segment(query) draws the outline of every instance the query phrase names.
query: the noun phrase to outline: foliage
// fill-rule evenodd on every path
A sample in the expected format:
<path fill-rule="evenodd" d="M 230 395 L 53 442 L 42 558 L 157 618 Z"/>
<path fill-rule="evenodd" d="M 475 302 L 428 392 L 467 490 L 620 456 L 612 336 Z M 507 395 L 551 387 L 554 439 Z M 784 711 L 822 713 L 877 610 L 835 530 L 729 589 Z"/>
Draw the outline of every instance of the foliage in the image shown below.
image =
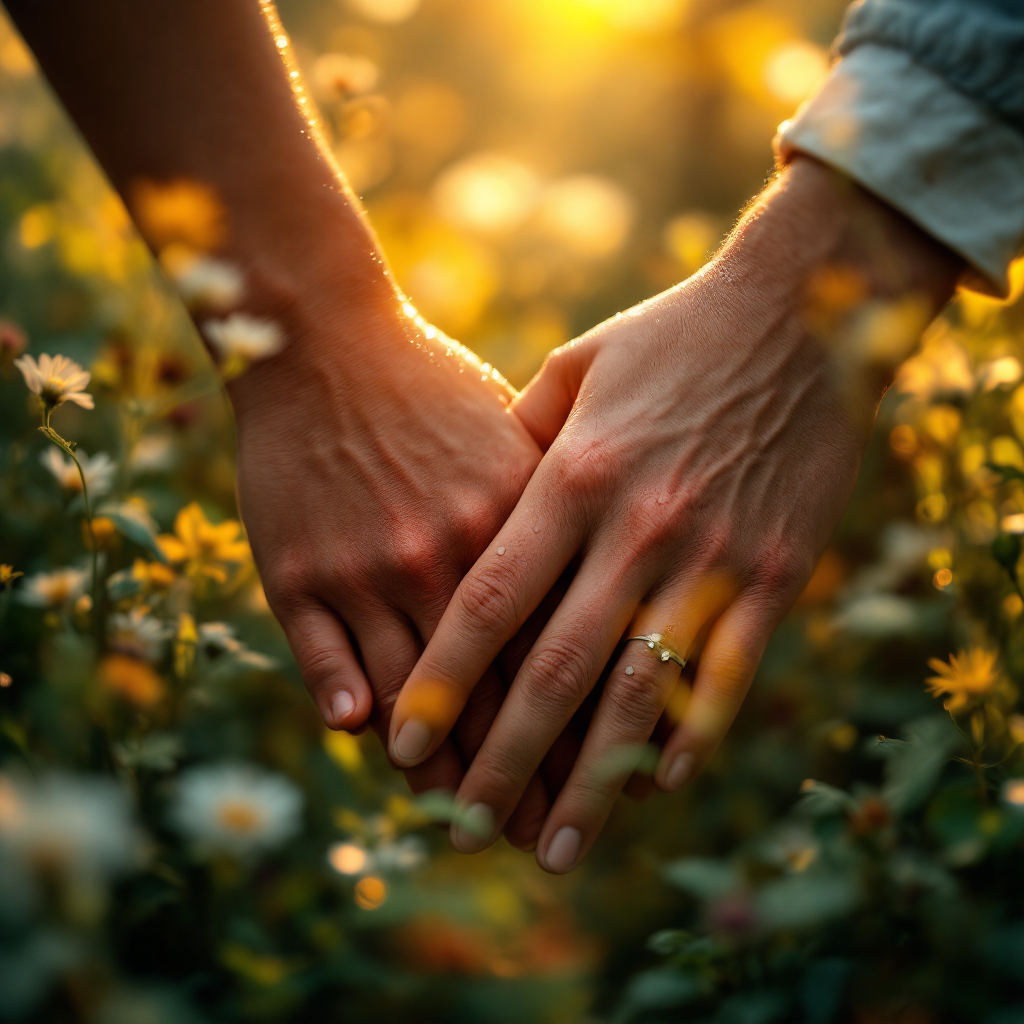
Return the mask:
<path fill-rule="evenodd" d="M 470 859 L 452 854 L 433 825 L 452 812 L 443 794 L 413 801 L 372 740 L 323 731 L 265 603 L 234 508 L 230 418 L 220 387 L 185 315 L 42 86 L 18 40 L 3 26 L 0 44 L 0 480 L 0 1020 L 110 1024 L 317 1020 L 629 1022 L 1007 1024 L 1024 1019 L 1024 901 L 1018 864 L 1024 838 L 1024 722 L 1017 705 L 1024 674 L 1024 411 L 1022 307 L 965 295 L 931 330 L 886 400 L 851 510 L 798 606 L 778 632 L 733 735 L 702 777 L 683 794 L 619 807 L 589 860 L 572 877 L 552 879 L 506 845 Z M 523 384 L 546 350 L 605 315 L 695 270 L 770 166 L 770 132 L 814 83 L 841 5 L 687 5 L 666 0 L 351 1 L 347 10 L 325 0 L 289 0 L 280 5 L 342 164 L 366 199 L 402 283 L 423 312 Z M 64 402 L 41 434 L 40 404 L 13 363 L 25 351 L 63 355 L 86 368 L 96 409 Z M 234 287 L 229 268 L 171 264 L 164 267 L 182 290 Z M 200 224 L 204 197 L 177 195 L 161 214 Z"/>

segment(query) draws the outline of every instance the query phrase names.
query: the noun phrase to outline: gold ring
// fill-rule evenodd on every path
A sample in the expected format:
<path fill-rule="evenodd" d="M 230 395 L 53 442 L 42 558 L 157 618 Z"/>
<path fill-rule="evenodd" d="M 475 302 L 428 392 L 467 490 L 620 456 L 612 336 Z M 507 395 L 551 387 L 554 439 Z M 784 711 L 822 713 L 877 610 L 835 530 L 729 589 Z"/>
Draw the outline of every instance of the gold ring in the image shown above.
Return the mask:
<path fill-rule="evenodd" d="M 688 661 L 662 642 L 663 638 L 662 634 L 653 633 L 649 635 L 641 635 L 629 637 L 626 642 L 637 641 L 642 641 L 652 650 L 656 652 L 661 662 L 673 661 L 683 669 Z"/>

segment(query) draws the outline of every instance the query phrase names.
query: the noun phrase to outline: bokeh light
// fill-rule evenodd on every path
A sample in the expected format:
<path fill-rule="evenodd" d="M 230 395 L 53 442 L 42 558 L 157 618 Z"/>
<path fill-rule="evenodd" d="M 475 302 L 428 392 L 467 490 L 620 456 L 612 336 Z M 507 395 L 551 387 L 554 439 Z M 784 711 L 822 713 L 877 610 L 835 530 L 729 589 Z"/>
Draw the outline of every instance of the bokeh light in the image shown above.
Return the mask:
<path fill-rule="evenodd" d="M 773 97 L 786 104 L 793 105 L 803 101 L 819 87 L 828 73 L 829 59 L 827 50 L 804 40 L 797 40 L 780 45 L 770 53 L 764 66 L 764 77 L 766 86 Z"/>
<path fill-rule="evenodd" d="M 345 875 L 356 875 L 362 873 L 368 862 L 368 855 L 366 849 L 351 843 L 336 843 L 330 847 L 328 854 L 328 860 L 334 870 Z"/>
<path fill-rule="evenodd" d="M 553 182 L 545 190 L 538 209 L 538 218 L 541 229 L 548 237 L 585 256 L 600 257 L 611 255 L 625 243 L 634 219 L 635 207 L 631 198 L 619 185 L 608 179 L 593 175 L 576 175 Z"/>
<path fill-rule="evenodd" d="M 372 21 L 387 24 L 394 24 L 407 20 L 419 9 L 421 0 L 341 0 L 354 12 Z"/>
<path fill-rule="evenodd" d="M 434 201 L 441 216 L 455 225 L 484 233 L 505 234 L 520 226 L 533 209 L 539 192 L 539 180 L 530 168 L 521 162 L 495 153 L 479 153 L 466 158 L 448 169 L 438 177 L 433 191 Z"/>

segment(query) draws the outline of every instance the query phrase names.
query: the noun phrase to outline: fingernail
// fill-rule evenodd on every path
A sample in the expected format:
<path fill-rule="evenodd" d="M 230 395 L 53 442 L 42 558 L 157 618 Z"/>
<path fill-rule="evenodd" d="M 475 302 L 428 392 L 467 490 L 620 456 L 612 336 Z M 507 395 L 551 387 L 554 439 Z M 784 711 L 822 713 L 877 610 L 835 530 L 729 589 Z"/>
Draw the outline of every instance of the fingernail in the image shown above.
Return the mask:
<path fill-rule="evenodd" d="M 557 831 L 548 846 L 544 860 L 547 868 L 554 873 L 565 873 L 572 869 L 579 855 L 582 844 L 582 833 L 576 828 L 569 826 L 565 826 Z"/>
<path fill-rule="evenodd" d="M 405 722 L 399 731 L 394 742 L 393 749 L 398 758 L 405 761 L 412 761 L 422 756 L 429 747 L 431 740 L 431 731 L 427 724 L 418 719 L 412 718 Z"/>
<path fill-rule="evenodd" d="M 472 805 L 459 813 L 451 828 L 451 842 L 456 850 L 466 853 L 475 853 L 490 845 L 496 819 L 493 810 L 483 802 Z"/>
<path fill-rule="evenodd" d="M 346 690 L 340 690 L 333 698 L 331 704 L 331 710 L 333 717 L 334 724 L 337 726 L 343 726 L 346 720 L 352 713 L 355 709 L 356 703 L 352 695 Z"/>
<path fill-rule="evenodd" d="M 685 752 L 677 755 L 671 763 L 665 773 L 664 780 L 665 787 L 670 791 L 677 791 L 686 783 L 692 773 L 694 758 L 692 753 Z"/>

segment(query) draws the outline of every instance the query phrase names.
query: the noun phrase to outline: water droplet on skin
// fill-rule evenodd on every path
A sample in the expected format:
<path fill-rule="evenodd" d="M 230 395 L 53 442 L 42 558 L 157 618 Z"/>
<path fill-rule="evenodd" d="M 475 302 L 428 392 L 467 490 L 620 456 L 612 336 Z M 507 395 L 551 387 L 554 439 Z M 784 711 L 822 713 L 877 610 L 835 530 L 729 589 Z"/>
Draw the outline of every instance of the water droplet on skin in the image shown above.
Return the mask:
<path fill-rule="evenodd" d="M 506 550 L 504 546 L 497 548 L 497 553 L 499 556 L 504 554 Z"/>
<path fill-rule="evenodd" d="M 539 533 L 540 531 L 540 526 L 536 524 L 533 528 L 534 533 Z"/>
<path fill-rule="evenodd" d="M 634 670 L 633 666 L 627 666 L 624 673 L 628 676 L 632 676 L 634 674 Z"/>

